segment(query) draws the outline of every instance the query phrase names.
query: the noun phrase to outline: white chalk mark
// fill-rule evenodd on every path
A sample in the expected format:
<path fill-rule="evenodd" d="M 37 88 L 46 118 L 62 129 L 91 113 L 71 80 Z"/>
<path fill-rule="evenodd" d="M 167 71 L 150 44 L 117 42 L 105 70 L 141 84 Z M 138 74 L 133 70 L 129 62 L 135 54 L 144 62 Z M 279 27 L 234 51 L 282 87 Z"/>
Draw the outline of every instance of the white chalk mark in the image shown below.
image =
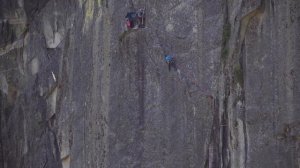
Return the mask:
<path fill-rule="evenodd" d="M 53 72 L 54 71 L 51 71 L 52 75 L 53 78 L 55 82 L 57 81 L 55 76 Z"/>

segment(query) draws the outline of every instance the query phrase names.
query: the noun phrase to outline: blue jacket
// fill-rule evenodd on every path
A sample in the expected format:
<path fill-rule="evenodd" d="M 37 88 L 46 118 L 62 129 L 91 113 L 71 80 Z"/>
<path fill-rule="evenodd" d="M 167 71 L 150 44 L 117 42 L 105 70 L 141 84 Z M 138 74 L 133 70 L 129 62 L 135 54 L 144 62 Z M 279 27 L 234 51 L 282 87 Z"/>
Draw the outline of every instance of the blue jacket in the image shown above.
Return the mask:
<path fill-rule="evenodd" d="M 134 21 L 132 20 L 136 19 L 137 15 L 136 12 L 128 12 L 126 16 L 124 17 L 127 18 L 131 21 Z"/>
<path fill-rule="evenodd" d="M 165 55 L 165 61 L 169 63 L 170 62 L 174 59 L 173 58 L 171 55 L 167 55 L 166 57 Z"/>

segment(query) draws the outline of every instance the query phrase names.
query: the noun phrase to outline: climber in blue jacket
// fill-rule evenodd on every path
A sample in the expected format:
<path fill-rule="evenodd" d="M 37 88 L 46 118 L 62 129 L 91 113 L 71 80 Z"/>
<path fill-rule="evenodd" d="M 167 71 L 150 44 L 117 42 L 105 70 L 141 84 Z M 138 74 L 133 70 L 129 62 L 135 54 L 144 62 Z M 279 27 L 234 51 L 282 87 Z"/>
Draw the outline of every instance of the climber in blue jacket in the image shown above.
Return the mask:
<path fill-rule="evenodd" d="M 171 69 L 172 66 L 176 72 L 177 67 L 176 69 L 175 60 L 173 57 L 174 56 L 168 55 L 164 55 L 165 60 L 168 65 L 169 72 Z"/>

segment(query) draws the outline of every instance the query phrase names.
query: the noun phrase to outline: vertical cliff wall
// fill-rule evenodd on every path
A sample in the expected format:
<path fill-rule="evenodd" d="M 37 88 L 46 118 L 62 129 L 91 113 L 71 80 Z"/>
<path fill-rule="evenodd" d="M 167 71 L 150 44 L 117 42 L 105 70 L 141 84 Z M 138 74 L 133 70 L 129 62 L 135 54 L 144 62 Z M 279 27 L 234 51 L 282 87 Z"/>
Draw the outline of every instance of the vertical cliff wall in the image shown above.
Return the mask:
<path fill-rule="evenodd" d="M 299 168 L 300 164 L 299 148 L 300 136 L 300 56 L 300 0 L 277 1 L 273 0 L 121 0 L 0 0 L 0 123 L 1 127 L 0 150 L 0 168 L 93 168 L 97 167 L 114 168 L 194 168 L 198 167 L 209 168 Z M 123 23 L 126 12 L 146 6 L 146 28 L 124 33 Z M 169 71 L 163 59 L 163 54 L 172 54 L 176 60 L 177 70 Z"/>

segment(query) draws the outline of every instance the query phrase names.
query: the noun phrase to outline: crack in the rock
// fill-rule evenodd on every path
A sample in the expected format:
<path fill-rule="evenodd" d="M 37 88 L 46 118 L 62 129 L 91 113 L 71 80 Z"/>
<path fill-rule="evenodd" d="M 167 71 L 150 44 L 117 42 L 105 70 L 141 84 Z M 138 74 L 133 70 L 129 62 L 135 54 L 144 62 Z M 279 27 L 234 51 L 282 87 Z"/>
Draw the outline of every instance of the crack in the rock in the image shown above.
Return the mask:
<path fill-rule="evenodd" d="M 224 18 L 223 37 L 221 57 L 221 76 L 223 76 L 220 82 L 225 82 L 220 86 L 219 91 L 221 94 L 219 105 L 224 110 L 218 111 L 221 109 L 215 109 L 212 131 L 209 144 L 208 145 L 207 158 L 205 164 L 205 168 L 216 167 L 220 167 L 224 168 L 231 167 L 233 163 L 231 163 L 231 156 L 233 151 L 230 148 L 231 141 L 235 139 L 239 143 L 243 143 L 244 147 L 243 151 L 245 156 L 246 157 L 238 161 L 245 167 L 247 167 L 248 140 L 246 135 L 247 129 L 245 121 L 246 120 L 245 109 L 244 79 L 244 68 L 243 64 L 244 60 L 243 53 L 244 41 L 249 23 L 254 17 L 260 17 L 264 12 L 265 4 L 265 0 L 262 0 L 260 6 L 247 14 L 241 18 L 238 34 L 235 45 L 231 47 L 229 42 L 237 36 L 231 35 L 232 34 L 229 18 L 229 5 L 227 0 L 224 4 L 225 13 Z M 240 135 L 245 139 L 238 139 L 238 137 L 232 137 L 231 134 L 235 132 L 230 126 L 234 119 L 230 118 L 231 115 L 237 107 L 237 101 L 240 101 L 241 103 L 238 109 L 242 116 L 241 117 L 242 124 L 240 125 L 244 135 Z M 229 102 L 229 98 L 235 98 L 233 103 Z M 211 152 L 211 145 L 214 153 L 211 156 Z M 237 95 L 233 94 L 237 92 Z"/>

